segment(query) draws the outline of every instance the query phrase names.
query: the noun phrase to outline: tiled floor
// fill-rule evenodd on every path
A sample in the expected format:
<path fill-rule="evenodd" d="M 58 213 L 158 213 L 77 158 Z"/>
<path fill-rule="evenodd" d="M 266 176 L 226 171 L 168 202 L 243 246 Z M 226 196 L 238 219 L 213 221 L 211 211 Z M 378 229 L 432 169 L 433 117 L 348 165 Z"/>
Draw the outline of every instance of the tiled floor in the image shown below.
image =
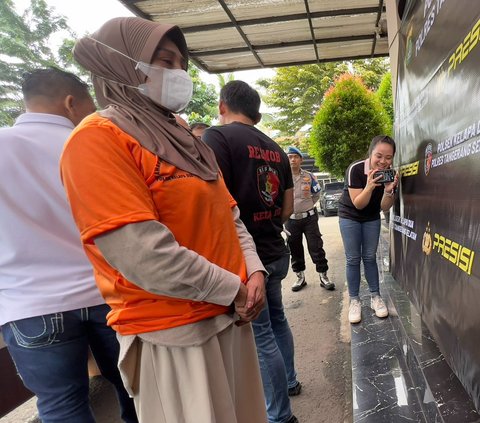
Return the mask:
<path fill-rule="evenodd" d="M 397 339 L 396 330 L 392 324 L 392 318 L 380 319 L 375 316 L 369 305 L 369 296 L 362 297 L 362 322 L 356 325 L 352 325 L 352 386 L 354 422 L 426 422 L 409 370 L 406 363 L 402 348 Z"/>
<path fill-rule="evenodd" d="M 480 417 L 475 410 L 473 403 L 448 365 L 431 335 L 413 306 L 399 285 L 386 270 L 388 266 L 388 231 L 383 227 L 379 249 L 378 262 L 381 280 L 381 292 L 389 308 L 390 316 L 385 319 L 378 319 L 369 306 L 369 294 L 362 296 L 362 322 L 352 326 L 352 368 L 353 414 L 355 423 L 439 422 L 444 423 L 467 423 L 480 422 Z"/>

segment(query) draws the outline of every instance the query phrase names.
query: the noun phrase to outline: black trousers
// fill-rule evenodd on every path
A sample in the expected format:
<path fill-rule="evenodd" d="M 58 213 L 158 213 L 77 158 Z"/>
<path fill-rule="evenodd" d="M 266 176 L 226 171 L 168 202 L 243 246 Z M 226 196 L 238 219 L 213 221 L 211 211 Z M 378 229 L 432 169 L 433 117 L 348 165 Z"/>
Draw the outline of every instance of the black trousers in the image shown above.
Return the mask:
<path fill-rule="evenodd" d="M 326 272 L 328 269 L 328 263 L 325 252 L 323 248 L 323 242 L 318 224 L 318 215 L 316 211 L 314 215 L 298 220 L 289 219 L 285 224 L 286 228 L 291 234 L 288 238 L 288 245 L 290 249 L 292 269 L 294 272 L 305 271 L 305 260 L 303 242 L 303 233 L 306 237 L 308 250 L 311 258 L 316 267 L 316 272 Z"/>

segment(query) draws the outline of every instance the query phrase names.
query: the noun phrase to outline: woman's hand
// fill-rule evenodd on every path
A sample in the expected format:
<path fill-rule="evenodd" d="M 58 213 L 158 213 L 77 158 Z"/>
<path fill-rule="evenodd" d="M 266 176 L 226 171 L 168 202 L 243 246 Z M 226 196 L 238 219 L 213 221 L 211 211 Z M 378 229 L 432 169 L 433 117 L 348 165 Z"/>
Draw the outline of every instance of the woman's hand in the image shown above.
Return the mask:
<path fill-rule="evenodd" d="M 241 318 L 237 324 L 243 324 L 239 322 L 249 322 L 255 320 L 263 309 L 265 302 L 265 284 L 263 272 L 254 272 L 250 277 L 246 285 L 242 285 L 234 302 L 235 306 L 235 310 Z"/>
<path fill-rule="evenodd" d="M 385 211 L 389 210 L 392 206 L 394 202 L 395 197 L 394 192 L 395 194 L 395 187 L 397 186 L 398 182 L 398 175 L 399 174 L 395 173 L 394 181 L 389 183 L 384 184 L 384 194 L 381 201 L 381 205 L 380 205 L 382 210 Z"/>
<path fill-rule="evenodd" d="M 370 169 L 367 176 L 367 183 L 364 189 L 371 191 L 372 191 L 377 187 L 381 185 L 381 184 L 376 181 L 381 180 L 382 176 L 381 175 L 374 178 L 374 173 L 378 171 L 378 169 Z"/>
<path fill-rule="evenodd" d="M 370 169 L 367 175 L 367 181 L 365 186 L 363 189 L 347 188 L 353 205 L 359 210 L 364 209 L 369 203 L 371 199 L 371 196 L 375 188 L 381 186 L 382 184 L 378 182 L 382 178 L 382 174 L 374 178 L 374 173 L 380 169 Z"/>
<path fill-rule="evenodd" d="M 386 192 L 391 193 L 392 193 L 398 184 L 398 173 L 396 172 L 395 174 L 394 181 L 386 184 L 385 185 L 384 187 Z"/>

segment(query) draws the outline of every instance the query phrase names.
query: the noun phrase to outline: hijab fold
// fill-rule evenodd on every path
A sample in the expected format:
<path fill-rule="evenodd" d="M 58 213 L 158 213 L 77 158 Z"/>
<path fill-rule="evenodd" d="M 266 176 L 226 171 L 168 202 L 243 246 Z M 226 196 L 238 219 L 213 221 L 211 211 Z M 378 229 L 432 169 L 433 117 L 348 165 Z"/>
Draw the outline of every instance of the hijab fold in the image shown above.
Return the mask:
<path fill-rule="evenodd" d="M 178 27 L 173 25 L 156 23 L 140 18 L 115 18 L 108 21 L 95 33 L 77 41 L 74 50 L 74 57 L 83 67 L 92 73 L 92 78 L 98 103 L 104 109 L 100 113 L 138 141 L 145 148 L 163 160 L 206 181 L 216 180 L 218 176 L 218 167 L 213 151 L 205 144 L 176 122 L 174 115 L 169 111 L 161 107 L 139 92 L 135 87 L 145 82 L 146 76 L 135 67 L 137 62 L 151 63 L 158 45 L 166 36 L 177 45 L 186 62 L 188 61 L 188 52 L 184 36 Z"/>

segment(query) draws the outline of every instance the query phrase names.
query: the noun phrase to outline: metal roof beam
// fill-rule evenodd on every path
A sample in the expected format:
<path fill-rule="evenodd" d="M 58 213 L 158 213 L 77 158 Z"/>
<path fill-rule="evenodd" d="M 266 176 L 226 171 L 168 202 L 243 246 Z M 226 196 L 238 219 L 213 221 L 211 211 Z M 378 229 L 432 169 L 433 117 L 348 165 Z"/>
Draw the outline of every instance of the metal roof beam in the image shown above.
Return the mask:
<path fill-rule="evenodd" d="M 335 62 L 357 60 L 369 58 L 374 58 L 387 57 L 389 53 L 377 53 L 372 56 L 368 54 L 363 55 L 351 56 L 337 57 L 324 59 L 320 59 L 317 63 L 316 59 L 312 60 L 302 61 L 298 61 L 290 63 L 268 64 L 267 66 L 272 68 L 279 67 L 284 67 L 295 66 L 320 63 Z M 260 67 L 250 66 L 245 67 L 239 67 L 225 68 L 217 71 L 213 70 L 208 70 L 208 73 L 215 74 L 230 72 L 235 72 L 247 70 L 252 70 L 257 69 Z M 205 66 L 202 62 L 202 67 L 205 68 Z"/>
<path fill-rule="evenodd" d="M 312 45 L 312 39 L 298 41 L 278 43 L 273 44 L 257 45 L 252 46 L 255 51 L 259 51 L 279 48 L 298 47 Z M 190 51 L 191 55 L 196 57 L 205 56 L 241 53 L 250 51 L 250 49 L 246 47 L 239 47 L 235 48 L 212 50 Z M 324 44 L 340 42 L 361 41 L 372 40 L 372 35 L 370 34 L 363 35 L 340 37 L 316 39 L 313 42 L 320 44 Z"/>
<path fill-rule="evenodd" d="M 239 47 L 226 49 L 225 45 L 232 41 L 226 40 L 215 49 L 204 43 L 200 44 L 197 51 L 190 49 L 190 58 L 203 70 L 213 73 L 219 73 L 267 67 L 288 66 L 388 56 L 388 53 L 376 53 L 377 45 L 387 35 L 378 30 L 382 15 L 385 11 L 385 0 L 377 0 L 374 6 L 344 8 L 337 10 L 311 11 L 312 1 L 304 0 L 304 9 L 298 9 L 298 13 L 280 16 L 247 17 L 242 20 L 242 13 L 251 9 L 245 8 L 240 1 L 240 9 L 233 11 L 228 4 L 228 0 L 216 0 L 221 7 L 226 16 L 215 23 L 205 24 L 202 19 L 192 20 L 195 16 L 201 16 L 202 10 L 192 9 L 185 17 L 185 23 L 182 30 L 187 36 L 197 34 L 201 38 L 202 33 L 210 31 L 215 37 L 218 30 L 236 30 L 243 40 Z M 174 8 L 167 8 L 162 0 L 118 0 L 136 15 L 153 21 L 173 19 L 177 15 L 182 18 L 182 4 L 193 2 L 192 0 L 178 0 L 178 5 Z M 350 24 L 355 24 L 362 15 L 364 23 L 369 22 L 369 30 L 365 29 L 361 35 L 315 39 L 315 27 L 318 21 L 324 18 L 334 23 L 336 17 L 342 17 Z M 286 36 L 285 42 L 273 41 L 270 28 L 274 31 L 280 24 L 285 23 L 280 27 L 288 29 L 288 22 L 301 23 L 304 31 L 308 20 L 310 34 L 300 40 L 291 41 L 293 34 L 300 29 L 292 29 L 292 36 Z M 255 45 L 248 36 L 248 27 L 265 25 L 266 37 L 258 39 L 259 44 Z M 296 62 L 293 60 L 289 63 L 287 52 L 297 48 L 303 48 L 308 54 L 309 60 Z M 356 42 L 361 44 L 363 52 L 366 48 L 369 53 L 343 57 L 346 51 L 338 52 L 339 47 L 354 47 L 350 50 L 354 55 Z M 321 52 L 327 45 L 331 51 L 327 55 Z M 249 56 L 247 62 L 243 58 L 235 58 L 235 55 Z M 276 7 L 274 13 L 282 13 L 282 7 Z M 262 52 L 268 53 L 268 58 L 261 58 Z M 330 57 L 337 53 L 342 57 Z M 375 21 L 375 27 L 372 32 L 371 26 Z M 310 50 L 313 46 L 315 54 Z M 339 44 L 338 49 L 335 44 Z"/>
<path fill-rule="evenodd" d="M 240 26 L 248 26 L 257 25 L 308 19 L 308 13 L 300 13 L 299 14 L 295 14 L 280 16 L 276 16 L 244 20 L 237 20 L 236 23 Z M 367 8 L 362 8 L 344 9 L 331 11 L 311 12 L 310 15 L 311 19 L 326 17 L 333 17 L 354 15 L 371 14 L 378 12 L 378 7 L 369 7 Z M 207 31 L 230 28 L 232 23 L 228 22 L 222 22 L 222 23 L 202 25 L 181 28 L 183 33 L 200 32 Z"/>
<path fill-rule="evenodd" d="M 379 0 L 379 4 L 378 8 L 376 21 L 375 26 L 375 30 L 377 30 L 381 16 L 383 8 L 383 0 Z M 371 54 L 372 58 L 374 53 L 375 52 L 377 40 L 377 35 L 379 35 L 379 33 L 375 32 L 374 34 L 372 46 Z"/>
<path fill-rule="evenodd" d="M 265 67 L 262 61 L 256 52 L 253 48 L 249 40 L 244 32 L 237 22 L 235 18 L 230 10 L 226 4 L 224 0 L 218 0 L 218 1 L 230 19 L 232 24 L 233 24 L 239 33 L 251 52 L 254 56 L 261 67 Z"/>
<path fill-rule="evenodd" d="M 315 35 L 313 27 L 312 21 L 308 0 L 304 0 L 306 11 L 307 13 L 309 26 L 313 44 L 314 49 L 317 62 L 319 61 L 318 47 L 317 46 Z"/>

